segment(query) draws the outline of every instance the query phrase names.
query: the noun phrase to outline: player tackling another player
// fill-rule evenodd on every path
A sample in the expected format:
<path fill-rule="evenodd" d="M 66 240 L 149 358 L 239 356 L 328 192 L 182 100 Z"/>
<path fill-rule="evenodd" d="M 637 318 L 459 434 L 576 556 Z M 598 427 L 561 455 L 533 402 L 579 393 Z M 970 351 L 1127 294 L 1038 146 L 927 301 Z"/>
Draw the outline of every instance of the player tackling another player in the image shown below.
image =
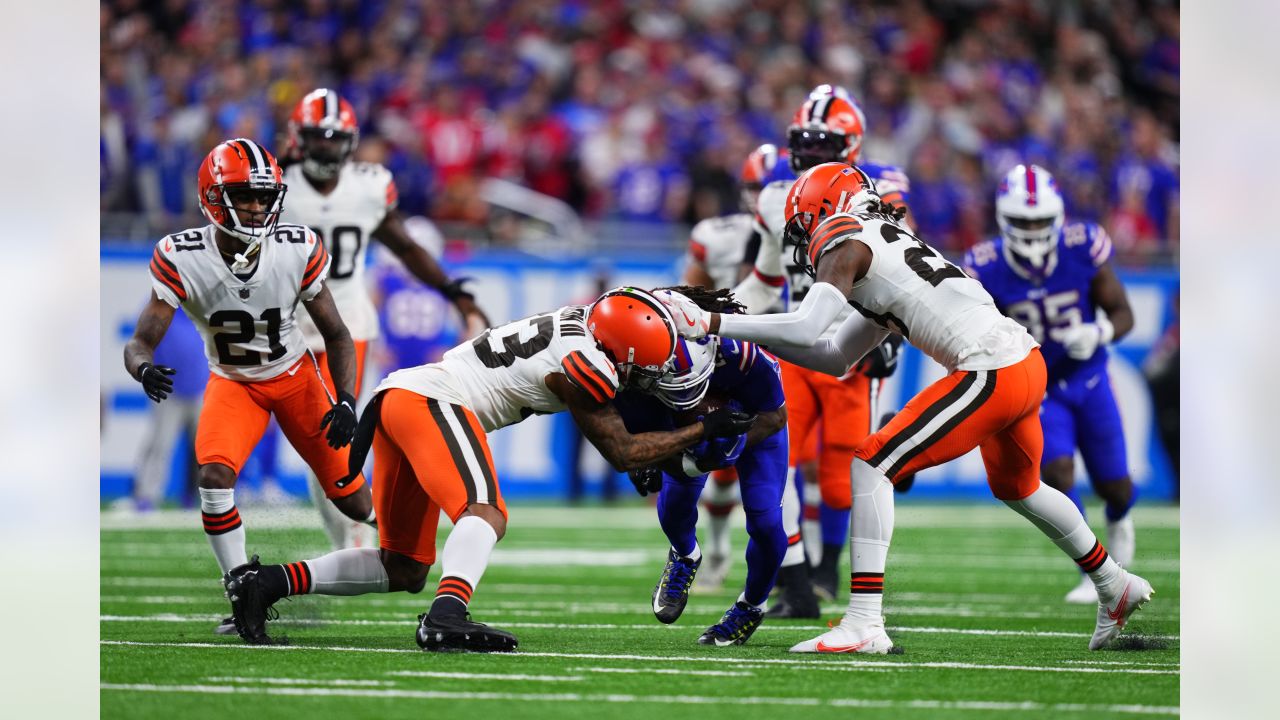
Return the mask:
<path fill-rule="evenodd" d="M 630 433 L 610 402 L 622 387 L 651 393 L 672 362 L 676 347 L 675 323 L 666 308 L 648 292 L 623 287 L 606 293 L 589 306 L 569 306 L 497 327 L 447 352 L 440 362 L 398 371 L 383 379 L 362 419 L 350 462 L 354 474 L 370 445 L 374 455 L 373 485 L 381 548 L 343 549 L 312 560 L 265 566 L 255 560 L 230 572 L 226 585 L 241 636 L 250 643 L 269 643 L 265 622 L 273 603 L 286 596 L 307 593 L 346 595 L 395 591 L 421 592 L 436 557 L 436 529 L 441 511 L 455 524 L 441 555 L 441 579 L 429 610 L 420 616 L 416 642 L 427 650 L 511 651 L 518 645 L 513 634 L 470 620 L 468 605 L 485 571 L 492 549 L 506 531 L 507 513 L 485 434 L 535 415 L 568 411 L 584 434 L 618 470 L 635 470 L 711 438 L 736 437 L 749 430 L 755 417 L 723 407 L 688 426 L 665 432 Z"/>
<path fill-rule="evenodd" d="M 786 197 L 786 232 L 795 239 L 796 261 L 817 279 L 800 307 L 787 314 L 748 316 L 708 313 L 679 295 L 664 295 L 682 336 L 695 339 L 711 333 L 765 344 L 786 361 L 841 376 L 891 332 L 897 333 L 947 369 L 949 374 L 914 396 L 890 423 L 858 444 L 852 470 L 853 508 L 850 526 L 852 563 L 849 606 L 840 623 L 824 634 L 793 646 L 792 652 L 885 653 L 894 645 L 885 631 L 882 607 L 886 560 L 894 523 L 893 481 L 980 448 L 992 493 L 1034 524 L 1087 573 L 1097 588 L 1100 601 L 1090 649 L 1102 648 L 1120 632 L 1129 616 L 1152 598 L 1149 582 L 1119 566 L 1093 535 L 1076 506 L 1063 494 L 1039 481 L 1043 442 L 1038 415 L 1046 384 L 1046 370 L 1038 345 L 1022 326 L 1001 314 L 982 286 L 908 231 L 901 221 L 901 212 L 881 200 L 871 179 L 856 166 L 828 162 L 804 172 Z M 856 309 L 829 338 L 821 335 L 848 305 Z"/>
<path fill-rule="evenodd" d="M 180 306 L 202 335 L 211 372 L 195 437 L 203 527 L 223 574 L 246 562 L 246 534 L 233 497 L 237 476 L 274 414 L 285 435 L 319 479 L 329 500 L 347 517 L 362 522 L 373 521 L 371 491 L 361 475 L 348 476 L 346 448 L 356 427 L 354 388 L 356 363 L 353 344 L 325 282 L 331 258 L 313 231 L 301 226 L 278 223 L 286 188 L 274 157 L 251 139 L 233 139 L 217 145 L 200 165 L 198 176 L 199 204 L 210 225 L 166 236 L 157 243 L 150 264 L 152 294 L 124 351 L 125 367 L 155 403 L 164 400 L 172 389 L 173 369 L 153 364 L 153 352 Z M 338 392 L 330 399 L 319 369 L 294 321 L 299 300 L 307 309 L 324 341 L 328 369 Z"/>

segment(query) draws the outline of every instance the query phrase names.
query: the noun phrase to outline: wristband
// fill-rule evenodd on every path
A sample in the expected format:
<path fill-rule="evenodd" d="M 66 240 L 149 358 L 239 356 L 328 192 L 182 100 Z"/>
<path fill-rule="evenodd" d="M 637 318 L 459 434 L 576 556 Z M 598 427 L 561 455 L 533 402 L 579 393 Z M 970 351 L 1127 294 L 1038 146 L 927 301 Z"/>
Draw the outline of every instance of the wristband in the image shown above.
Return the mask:
<path fill-rule="evenodd" d="M 1095 319 L 1095 323 L 1098 327 L 1100 331 L 1100 344 L 1105 345 L 1110 344 L 1114 338 L 1114 325 L 1104 316 L 1099 315 Z"/>
<path fill-rule="evenodd" d="M 705 473 L 697 466 L 695 459 L 687 452 L 682 454 L 681 463 L 682 470 L 687 477 L 696 477 Z"/>
<path fill-rule="evenodd" d="M 472 281 L 471 277 L 459 277 L 448 282 L 436 289 L 445 297 L 449 300 L 455 302 L 459 299 L 464 298 L 475 301 L 473 295 L 462 288 L 464 284 Z"/>

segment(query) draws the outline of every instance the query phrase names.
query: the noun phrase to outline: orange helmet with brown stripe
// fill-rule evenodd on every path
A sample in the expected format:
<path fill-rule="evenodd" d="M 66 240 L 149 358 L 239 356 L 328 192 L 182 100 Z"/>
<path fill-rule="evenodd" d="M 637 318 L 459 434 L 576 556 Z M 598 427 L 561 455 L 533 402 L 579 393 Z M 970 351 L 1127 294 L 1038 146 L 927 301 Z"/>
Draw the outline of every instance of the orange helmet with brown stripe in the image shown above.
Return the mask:
<path fill-rule="evenodd" d="M 812 97 L 796 112 L 788 129 L 789 164 L 792 170 L 797 174 L 818 164 L 832 161 L 855 162 L 858 158 L 864 133 L 864 123 L 861 112 L 848 98 L 835 95 Z"/>
<path fill-rule="evenodd" d="M 874 196 L 875 186 L 869 176 L 858 167 L 841 162 L 832 162 L 818 165 L 801 174 L 792 186 L 785 201 L 785 234 L 787 241 L 794 244 L 793 262 L 812 276 L 816 274 L 816 261 L 822 250 L 823 242 L 815 241 L 815 234 L 822 222 L 833 215 L 848 212 Z M 836 228 L 829 225 L 817 240 L 829 239 L 826 230 Z M 841 225 L 842 229 L 858 229 Z M 854 225 L 857 219 L 849 218 Z"/>
<path fill-rule="evenodd" d="M 590 306 L 587 316 L 587 327 L 597 343 L 617 368 L 623 385 L 646 393 L 656 390 L 658 381 L 668 369 L 674 356 L 677 336 L 674 321 L 665 305 L 647 291 L 632 287 L 619 287 L 605 293 Z"/>
<path fill-rule="evenodd" d="M 307 94 L 296 106 L 289 121 L 289 132 L 290 152 L 302 157 L 304 174 L 314 179 L 327 180 L 336 177 L 342 166 L 354 151 L 359 139 L 359 128 L 352 105 L 334 90 L 326 88 L 318 88 Z"/>
<path fill-rule="evenodd" d="M 253 140 L 238 138 L 219 143 L 206 157 L 198 170 L 198 199 L 202 213 L 221 230 L 254 248 L 260 240 L 271 233 L 278 222 L 286 189 L 281 170 L 272 154 Z"/>

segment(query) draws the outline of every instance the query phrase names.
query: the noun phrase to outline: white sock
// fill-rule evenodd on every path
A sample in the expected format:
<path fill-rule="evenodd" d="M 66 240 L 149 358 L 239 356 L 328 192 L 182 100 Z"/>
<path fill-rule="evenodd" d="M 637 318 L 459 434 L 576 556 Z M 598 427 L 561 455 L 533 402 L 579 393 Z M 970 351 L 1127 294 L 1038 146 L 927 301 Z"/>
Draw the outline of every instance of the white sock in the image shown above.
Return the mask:
<path fill-rule="evenodd" d="M 699 545 L 695 542 L 694 549 L 687 555 L 681 556 L 697 563 L 702 557 L 702 552 Z M 672 551 L 676 551 L 673 547 Z M 679 554 L 677 550 L 677 554 Z"/>
<path fill-rule="evenodd" d="M 784 555 L 781 567 L 789 567 L 803 563 L 805 559 L 804 548 L 800 541 L 801 505 L 799 495 L 794 484 L 795 468 L 789 466 L 782 496 L 782 517 L 783 527 L 788 539 L 788 547 Z"/>
<path fill-rule="evenodd" d="M 329 595 L 357 595 L 388 592 L 389 579 L 380 559 L 378 548 L 350 548 L 336 551 L 306 562 L 311 572 L 311 593 Z"/>
<path fill-rule="evenodd" d="M 801 532 L 805 551 L 811 565 L 815 567 L 821 562 L 823 555 L 823 547 L 821 527 L 819 517 L 821 498 L 821 490 L 819 484 L 806 476 L 804 482 L 803 505 L 801 525 Z"/>
<path fill-rule="evenodd" d="M 884 574 L 895 521 L 893 487 L 886 476 L 861 459 L 855 458 L 851 465 L 852 493 L 852 510 L 850 520 L 851 590 L 847 617 L 863 620 L 868 619 L 882 619 Z"/>
<path fill-rule="evenodd" d="M 473 515 L 459 519 L 444 546 L 441 558 L 441 578 L 433 608 L 444 599 L 451 598 L 462 603 L 464 607 L 469 604 L 474 589 L 484 574 L 494 546 L 498 540 L 496 532 L 488 522 L 479 517 Z"/>
<path fill-rule="evenodd" d="M 199 492 L 203 525 L 212 549 L 223 574 L 235 567 L 247 563 L 245 531 L 234 502 L 234 489 L 220 489 L 200 488 Z"/>
<path fill-rule="evenodd" d="M 1032 494 L 1021 500 L 1004 502 L 1010 507 L 1028 519 L 1056 545 L 1073 559 L 1093 579 L 1101 597 L 1110 597 L 1113 586 L 1123 583 L 1124 572 L 1103 548 L 1072 501 L 1059 491 L 1042 483 Z"/>
<path fill-rule="evenodd" d="M 767 605 L 767 601 L 759 605 L 755 605 L 749 602 L 746 598 L 745 591 L 739 595 L 736 602 L 741 602 L 746 604 L 750 606 L 761 610 L 765 609 Z"/>
<path fill-rule="evenodd" d="M 313 472 L 308 471 L 308 479 L 307 483 L 310 497 L 320 516 L 324 530 L 329 538 L 332 547 L 336 550 L 348 547 L 347 540 L 349 528 L 354 521 L 347 517 L 327 498 L 319 481 Z"/>
<path fill-rule="evenodd" d="M 1136 552 L 1136 535 L 1131 512 L 1119 520 L 1107 522 L 1106 532 L 1108 541 L 1107 548 L 1112 558 L 1120 565 L 1127 568 L 1131 566 Z"/>

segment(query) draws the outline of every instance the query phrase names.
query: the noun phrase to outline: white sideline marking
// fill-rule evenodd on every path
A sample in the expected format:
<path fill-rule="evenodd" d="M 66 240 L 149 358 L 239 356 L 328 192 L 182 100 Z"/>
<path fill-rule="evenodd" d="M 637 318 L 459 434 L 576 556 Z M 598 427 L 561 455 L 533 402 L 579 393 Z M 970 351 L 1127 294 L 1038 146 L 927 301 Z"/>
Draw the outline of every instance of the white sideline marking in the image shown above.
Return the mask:
<path fill-rule="evenodd" d="M 847 698 L 824 700 L 812 698 L 677 696 L 649 696 L 617 694 L 461 692 L 389 689 L 361 689 L 184 685 L 130 684 L 101 683 L 100 688 L 104 690 L 148 692 L 220 694 L 256 694 L 298 696 L 336 696 L 378 698 L 529 701 L 607 703 L 657 703 L 665 705 L 692 704 L 715 705 L 773 705 L 790 706 L 973 710 L 978 711 L 1017 711 L 1041 713 L 1058 710 L 1178 715 L 1179 708 L 1138 705 L 1116 705 L 1048 704 L 1031 701 L 1018 702 L 909 700 L 905 701 Z"/>
<path fill-rule="evenodd" d="M 664 663 L 677 662 L 730 663 L 737 665 L 773 665 L 841 670 L 855 670 L 866 667 L 907 668 L 936 668 L 941 669 L 1015 671 L 1062 673 L 1181 675 L 1179 670 L 1136 668 L 1117 670 L 1095 667 L 1058 667 L 984 664 L 949 662 L 903 662 L 850 660 L 845 658 L 827 661 L 762 658 L 703 657 L 582 653 L 529 652 L 495 653 L 491 657 L 549 657 L 600 660 L 632 660 L 655 661 Z M 369 648 L 338 646 L 248 645 L 233 643 L 173 643 L 101 640 L 99 644 L 112 646 L 210 648 L 261 651 L 311 651 L 334 652 L 405 653 L 422 654 L 420 650 L 393 648 Z"/>
<path fill-rule="evenodd" d="M 887 630 L 895 632 L 930 634 L 947 634 L 1016 637 L 1074 638 L 1091 637 L 1091 632 L 1035 631 L 911 626 L 889 626 Z M 684 629 L 694 629 L 694 625 L 677 626 L 652 623 L 634 624 L 503 622 L 500 614 L 485 618 L 503 626 L 518 629 L 624 630 L 650 630 L 662 632 L 674 632 Z M 279 622 L 285 625 L 314 626 L 408 626 L 414 623 L 412 617 L 375 619 L 300 619 L 282 618 Z M 222 616 L 215 614 L 199 614 L 185 615 L 163 613 L 150 615 L 100 615 L 101 622 L 217 622 Z M 809 625 L 803 624 L 777 625 L 763 624 L 757 631 L 811 631 L 823 628 L 817 624 Z M 1096 663 L 1092 661 L 1067 661 L 1082 664 L 1112 664 L 1124 666 L 1141 663 Z M 1179 635 L 1159 635 L 1161 639 L 1178 640 Z"/>
<path fill-rule="evenodd" d="M 630 674 L 646 674 L 677 675 L 693 677 L 753 677 L 755 673 L 744 671 L 725 671 L 703 670 L 687 671 L 669 668 L 614 668 L 592 667 L 572 667 L 569 671 L 580 672 Z"/>
<path fill-rule="evenodd" d="M 1072 664 L 1106 666 L 1135 666 L 1158 667 L 1180 667 L 1180 662 L 1161 662 L 1139 661 L 1130 662 L 1116 661 L 1067 660 L 1063 661 Z"/>
<path fill-rule="evenodd" d="M 255 683 L 281 685 L 320 685 L 390 687 L 396 683 L 389 681 L 316 678 L 309 679 L 301 678 L 246 677 L 245 677 L 204 677 L 201 681 L 224 683 Z"/>
<path fill-rule="evenodd" d="M 585 680 L 584 676 L 576 675 L 563 676 L 508 674 L 474 673 L 423 671 L 390 671 L 385 674 L 392 676 L 451 679 L 500 680 L 520 680 L 540 682 L 573 682 Z"/>

